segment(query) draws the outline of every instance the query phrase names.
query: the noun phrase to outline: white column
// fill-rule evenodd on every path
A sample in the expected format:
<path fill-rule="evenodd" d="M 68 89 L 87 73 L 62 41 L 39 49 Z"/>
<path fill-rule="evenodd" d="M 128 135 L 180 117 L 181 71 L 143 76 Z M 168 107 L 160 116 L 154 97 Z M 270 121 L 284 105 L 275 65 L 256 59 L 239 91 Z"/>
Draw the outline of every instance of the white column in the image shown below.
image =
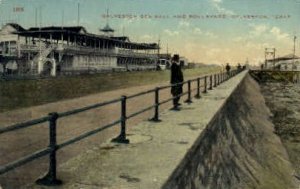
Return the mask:
<path fill-rule="evenodd" d="M 11 53 L 11 44 L 9 40 L 8 42 L 8 48 L 9 46 L 8 51 L 10 55 Z"/>
<path fill-rule="evenodd" d="M 51 76 L 56 76 L 56 69 L 57 65 L 55 60 L 53 57 L 52 62 L 53 60 L 52 65 L 51 74 L 50 72 Z"/>
<path fill-rule="evenodd" d="M 43 63 L 41 58 L 39 56 L 38 61 L 38 74 L 41 74 L 43 70 L 43 64 L 41 63 Z"/>
<path fill-rule="evenodd" d="M 20 48 L 20 36 L 18 35 L 17 45 L 18 55 L 18 59 L 21 55 Z"/>

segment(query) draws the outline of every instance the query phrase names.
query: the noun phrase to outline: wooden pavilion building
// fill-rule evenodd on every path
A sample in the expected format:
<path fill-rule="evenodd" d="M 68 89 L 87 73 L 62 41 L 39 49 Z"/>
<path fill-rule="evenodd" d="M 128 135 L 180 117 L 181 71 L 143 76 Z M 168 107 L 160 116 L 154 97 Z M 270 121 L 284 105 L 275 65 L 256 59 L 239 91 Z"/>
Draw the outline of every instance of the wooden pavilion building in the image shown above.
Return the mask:
<path fill-rule="evenodd" d="M 59 27 L 54 26 L 48 27 L 36 27 L 25 29 L 17 24 L 10 23 L 5 25 L 0 32 L 0 61 L 4 74 L 11 63 L 15 65 L 18 74 L 31 75 L 50 75 L 54 76 L 58 74 L 68 74 L 92 72 L 98 72 L 118 70 L 134 70 L 155 69 L 158 58 L 159 45 L 156 43 L 139 43 L 131 42 L 127 36 L 114 37 L 113 35 L 101 35 L 89 33 L 83 26 Z M 108 25 L 100 31 L 114 32 Z"/>

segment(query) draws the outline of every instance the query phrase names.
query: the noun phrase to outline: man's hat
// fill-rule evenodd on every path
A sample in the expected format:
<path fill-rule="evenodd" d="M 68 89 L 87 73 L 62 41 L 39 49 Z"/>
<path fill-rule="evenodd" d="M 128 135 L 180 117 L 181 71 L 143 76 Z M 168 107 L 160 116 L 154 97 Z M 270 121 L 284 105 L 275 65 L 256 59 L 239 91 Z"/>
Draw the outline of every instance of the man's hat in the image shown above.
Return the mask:
<path fill-rule="evenodd" d="M 178 54 L 174 54 L 172 60 L 175 61 L 179 61 L 179 55 Z"/>

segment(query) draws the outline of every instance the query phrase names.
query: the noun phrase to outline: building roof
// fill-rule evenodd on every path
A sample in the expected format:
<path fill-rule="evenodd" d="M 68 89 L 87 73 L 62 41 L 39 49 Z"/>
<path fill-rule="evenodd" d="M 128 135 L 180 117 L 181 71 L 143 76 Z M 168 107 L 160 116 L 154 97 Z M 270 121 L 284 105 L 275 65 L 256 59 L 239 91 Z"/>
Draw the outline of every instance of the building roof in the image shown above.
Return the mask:
<path fill-rule="evenodd" d="M 287 60 L 300 59 L 300 57 L 295 55 L 295 57 L 293 54 L 289 54 L 284 56 L 276 58 L 275 58 L 275 62 L 282 61 L 283 60 Z M 274 60 L 274 59 L 269 59 L 266 61 L 273 62 Z"/>
<path fill-rule="evenodd" d="M 105 32 L 114 32 L 114 31 L 107 23 L 106 26 L 102 29 L 100 29 L 100 31 Z"/>
<path fill-rule="evenodd" d="M 116 37 L 110 37 L 110 38 L 122 41 L 125 41 L 130 42 L 129 37 L 125 36 L 120 36 Z"/>
<path fill-rule="evenodd" d="M 299 57 L 295 55 L 294 57 L 294 54 L 290 54 L 280 57 L 276 58 L 279 60 L 286 60 L 299 59 L 300 57 Z"/>
<path fill-rule="evenodd" d="M 17 30 L 15 31 L 25 31 L 25 29 L 21 26 L 19 24 L 13 23 L 8 23 L 5 25 L 8 25 L 14 28 L 15 29 Z"/>
<path fill-rule="evenodd" d="M 40 37 L 44 39 L 48 39 L 52 38 L 54 40 L 60 40 L 63 38 L 66 42 L 66 40 L 70 40 L 70 42 L 73 42 L 81 40 L 86 40 L 91 42 L 100 41 L 104 41 L 116 46 L 119 47 L 131 49 L 157 49 L 159 48 L 158 44 L 154 43 L 138 43 L 130 42 L 128 38 L 129 37 L 124 36 L 118 37 L 111 37 L 107 36 L 88 33 L 84 27 L 80 26 L 70 26 L 66 27 L 58 26 L 52 26 L 48 27 L 43 27 L 39 28 L 35 27 L 34 28 L 30 28 L 27 30 L 14 32 L 20 36 L 24 36 L 38 38 Z"/>
<path fill-rule="evenodd" d="M 65 27 L 61 26 L 51 26 L 47 27 L 34 27 L 30 28 L 27 30 L 25 31 L 49 31 L 64 30 L 77 33 L 87 33 L 87 30 L 82 26 L 63 26 Z"/>

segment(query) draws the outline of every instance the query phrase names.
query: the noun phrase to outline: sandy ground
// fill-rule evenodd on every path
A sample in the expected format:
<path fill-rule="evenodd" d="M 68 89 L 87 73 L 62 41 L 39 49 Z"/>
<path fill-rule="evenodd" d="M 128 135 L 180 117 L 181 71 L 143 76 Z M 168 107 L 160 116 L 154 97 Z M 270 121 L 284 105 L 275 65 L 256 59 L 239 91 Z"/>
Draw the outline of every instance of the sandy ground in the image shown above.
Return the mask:
<path fill-rule="evenodd" d="M 46 115 L 50 112 L 61 112 L 113 99 L 118 98 L 122 95 L 127 95 L 151 89 L 157 86 L 169 83 L 160 83 L 151 85 L 134 87 L 107 92 L 96 94 L 74 99 L 62 101 L 34 107 L 21 109 L 0 114 L 1 127 L 16 123 L 41 117 Z M 43 148 L 47 147 L 48 143 L 48 124 L 45 123 L 17 131 L 1 135 L 0 142 L 1 142 L 0 153 L 0 161 L 1 165 L 5 164 Z M 59 119 L 57 130 L 57 136 L 58 144 L 79 135 L 92 129 L 100 127 L 119 119 L 120 117 L 120 102 L 106 107 L 91 110 L 72 116 Z M 46 156 L 9 172 L 0 176 L 0 183 L 3 188 L 22 188 L 22 185 L 33 182 L 42 174 L 46 172 L 48 168 L 48 157 Z M 118 135 L 120 131 L 119 126 L 111 128 L 58 151 L 57 160 L 59 165 L 69 159 L 87 150 L 93 148 L 93 146 L 103 142 Z M 146 107 L 153 105 L 154 101 L 154 93 L 133 99 L 127 100 L 128 106 L 127 115 Z M 153 117 L 153 109 L 139 116 L 135 117 L 127 122 L 129 133 L 131 127 L 143 120 Z M 170 89 L 166 89 L 161 92 L 160 99 L 163 100 L 170 97 Z M 162 106 L 161 110 L 171 107 L 171 102 Z M 181 101 L 185 100 L 188 97 L 184 96 Z M 192 89 L 196 86 L 192 84 Z"/>
<path fill-rule="evenodd" d="M 265 98 L 266 102 L 272 113 L 272 120 L 275 126 L 275 133 L 279 135 L 289 155 L 290 160 L 293 164 L 296 171 L 295 175 L 300 181 L 300 109 L 299 105 L 300 101 L 300 83 L 296 84 L 283 82 L 271 82 L 261 83 L 262 92 Z"/>

